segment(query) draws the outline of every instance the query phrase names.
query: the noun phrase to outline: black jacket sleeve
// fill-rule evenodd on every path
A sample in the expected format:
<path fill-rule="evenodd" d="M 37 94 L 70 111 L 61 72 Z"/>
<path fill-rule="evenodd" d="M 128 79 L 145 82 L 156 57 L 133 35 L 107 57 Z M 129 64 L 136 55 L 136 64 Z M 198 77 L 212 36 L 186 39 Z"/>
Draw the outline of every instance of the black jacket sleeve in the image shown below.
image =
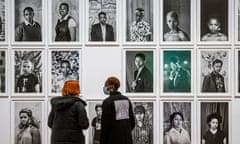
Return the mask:
<path fill-rule="evenodd" d="M 52 128 L 54 116 L 54 113 L 52 109 L 48 117 L 48 127 L 51 128 Z"/>
<path fill-rule="evenodd" d="M 104 101 L 102 107 L 103 112 L 102 110 L 101 127 L 102 125 L 101 129 L 101 133 L 100 144 L 106 144 L 108 139 L 109 128 L 111 125 L 110 126 L 111 122 L 111 106 L 110 102 Z"/>
<path fill-rule="evenodd" d="M 131 102 L 129 101 L 130 106 L 129 109 L 129 114 L 131 127 L 131 130 L 133 130 L 135 126 L 135 119 L 132 106 Z"/>
<path fill-rule="evenodd" d="M 78 102 L 76 103 L 77 107 L 78 119 L 78 124 L 80 129 L 87 129 L 89 126 L 89 122 L 86 111 L 82 103 Z"/>

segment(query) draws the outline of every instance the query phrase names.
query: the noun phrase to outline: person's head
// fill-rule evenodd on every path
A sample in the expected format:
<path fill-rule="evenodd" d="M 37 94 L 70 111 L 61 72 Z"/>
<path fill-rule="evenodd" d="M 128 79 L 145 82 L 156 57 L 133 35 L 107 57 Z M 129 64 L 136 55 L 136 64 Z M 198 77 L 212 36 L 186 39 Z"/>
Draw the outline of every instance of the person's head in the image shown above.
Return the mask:
<path fill-rule="evenodd" d="M 70 70 L 71 70 L 71 65 L 69 61 L 68 60 L 64 60 L 62 61 L 61 62 L 61 70 L 64 76 L 67 76 L 68 75 Z"/>
<path fill-rule="evenodd" d="M 23 63 L 23 73 L 24 75 L 28 75 L 28 74 L 32 73 L 33 67 L 33 63 L 29 60 L 24 60 Z"/>
<path fill-rule="evenodd" d="M 213 17 L 211 17 L 208 22 L 208 27 L 211 33 L 215 33 L 220 31 L 220 22 L 217 18 Z"/>
<path fill-rule="evenodd" d="M 100 23 L 102 24 L 106 24 L 107 16 L 106 18 L 106 13 L 102 11 L 103 12 L 98 13 L 98 18 Z"/>
<path fill-rule="evenodd" d="M 175 112 L 171 114 L 169 118 L 170 120 L 171 126 L 175 128 L 181 128 L 184 120 L 183 114 L 180 112 Z"/>
<path fill-rule="evenodd" d="M 101 104 L 97 104 L 95 107 L 95 110 L 98 117 L 101 117 L 102 113 L 102 105 Z"/>
<path fill-rule="evenodd" d="M 166 22 L 170 30 L 174 30 L 177 29 L 178 25 L 179 25 L 179 21 L 177 13 L 175 11 L 171 11 L 167 13 L 166 18 Z"/>
<path fill-rule="evenodd" d="M 219 73 L 221 71 L 223 63 L 221 60 L 217 59 L 215 60 L 214 60 L 212 64 L 213 70 L 214 72 Z"/>
<path fill-rule="evenodd" d="M 140 8 L 137 8 L 135 11 L 135 15 L 136 17 L 135 18 L 137 22 L 141 21 L 143 19 L 144 15 L 144 9 Z"/>
<path fill-rule="evenodd" d="M 32 24 L 33 23 L 34 11 L 32 7 L 26 7 L 23 11 L 24 19 L 28 22 Z"/>
<path fill-rule="evenodd" d="M 134 109 L 135 117 L 137 121 L 143 121 L 145 116 L 145 108 L 141 105 L 137 105 Z"/>
<path fill-rule="evenodd" d="M 180 61 L 178 56 L 174 56 L 170 58 L 170 67 L 172 70 L 176 70 L 179 66 L 179 61 Z"/>
<path fill-rule="evenodd" d="M 105 89 L 109 92 L 107 93 L 111 93 L 117 91 L 120 86 L 120 82 L 118 78 L 113 76 L 109 77 L 105 82 L 104 89 Z"/>
<path fill-rule="evenodd" d="M 74 96 L 79 97 L 80 91 L 80 85 L 78 81 L 74 80 L 69 80 L 65 82 L 63 87 L 62 90 L 62 96 Z"/>
<path fill-rule="evenodd" d="M 207 121 L 208 126 L 209 124 L 210 129 L 217 130 L 215 129 L 219 129 L 220 124 L 222 121 L 222 117 L 217 113 L 213 113 L 209 115 L 208 114 Z"/>
<path fill-rule="evenodd" d="M 20 110 L 19 113 L 20 123 L 24 126 L 28 125 L 31 121 L 32 113 L 32 111 L 31 110 L 27 108 L 24 108 Z"/>
<path fill-rule="evenodd" d="M 145 56 L 143 53 L 137 53 L 135 56 L 135 64 L 137 68 L 143 67 L 146 63 Z"/>
<path fill-rule="evenodd" d="M 69 11 L 69 5 L 66 3 L 61 3 L 59 6 L 59 13 L 63 19 L 68 13 Z"/>

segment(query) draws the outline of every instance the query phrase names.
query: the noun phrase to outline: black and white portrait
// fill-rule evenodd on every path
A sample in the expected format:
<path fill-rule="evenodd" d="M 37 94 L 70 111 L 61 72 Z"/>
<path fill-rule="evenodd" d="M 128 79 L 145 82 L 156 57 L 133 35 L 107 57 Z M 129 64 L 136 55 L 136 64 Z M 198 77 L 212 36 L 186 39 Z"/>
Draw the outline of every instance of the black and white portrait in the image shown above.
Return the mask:
<path fill-rule="evenodd" d="M 52 41 L 60 42 L 79 41 L 79 1 L 77 0 L 52 0 L 52 15 L 51 13 L 52 21 L 52 27 L 51 25 L 52 33 Z"/>
<path fill-rule="evenodd" d="M 153 69 L 154 71 L 153 65 L 154 61 L 153 55 L 153 51 L 126 51 L 126 92 L 130 92 L 139 93 L 139 92 L 146 93 L 146 92 L 151 93 L 153 92 Z"/>
<path fill-rule="evenodd" d="M 163 91 L 166 92 L 191 92 L 191 51 L 189 50 L 164 50 L 163 55 Z"/>
<path fill-rule="evenodd" d="M 0 0 L 0 41 L 5 41 L 6 39 L 6 34 L 5 30 L 6 24 L 5 26 L 6 22 L 5 18 L 6 12 L 6 8 L 5 10 L 6 6 L 5 0 Z"/>
<path fill-rule="evenodd" d="M 60 93 L 65 82 L 66 81 L 71 80 L 75 80 L 79 81 L 80 67 L 80 56 L 79 51 L 75 50 L 71 50 L 73 51 L 52 51 L 51 54 L 51 84 L 52 84 L 51 88 L 51 92 L 54 93 Z"/>
<path fill-rule="evenodd" d="M 227 102 L 201 102 L 201 111 L 200 115 L 201 121 L 201 144 L 215 144 L 213 143 L 220 144 L 228 144 L 229 126 L 229 107 Z"/>
<path fill-rule="evenodd" d="M 201 51 L 200 61 L 201 65 L 200 77 L 201 83 L 201 92 L 206 93 L 206 92 L 211 93 L 223 93 L 228 92 L 229 87 L 228 89 L 229 73 L 228 68 L 230 63 L 229 62 L 229 56 L 228 51 L 220 50 L 216 50 L 212 51 Z"/>
<path fill-rule="evenodd" d="M 126 9 L 127 7 L 126 14 L 126 19 L 127 17 L 126 23 L 126 41 L 135 42 L 140 42 L 153 41 L 153 0 L 127 0 L 126 3 Z"/>
<path fill-rule="evenodd" d="M 237 14 L 237 21 L 236 19 L 237 23 L 237 28 L 238 32 L 237 37 L 238 35 L 238 41 L 240 41 L 240 25 L 239 27 L 240 23 L 240 0 L 237 1 L 239 2 L 235 1 L 238 3 Z"/>
<path fill-rule="evenodd" d="M 228 17 L 228 0 L 201 0 L 201 4 L 200 2 L 201 7 L 200 10 L 201 10 L 200 14 L 200 20 L 201 24 L 200 29 L 200 37 L 201 41 L 228 41 Z"/>
<path fill-rule="evenodd" d="M 116 26 L 117 20 L 116 16 L 117 10 L 117 1 L 115 0 L 89 0 L 89 41 L 94 41 L 92 42 L 101 41 L 108 41 L 113 42 L 111 41 L 116 41 L 117 25 Z"/>
<path fill-rule="evenodd" d="M 14 78 L 15 86 L 15 93 L 41 93 L 42 91 L 42 86 L 43 82 L 42 75 L 43 71 L 42 60 L 42 51 L 25 51 L 18 50 L 14 51 L 14 66 L 15 70 L 14 72 L 15 80 Z"/>
<path fill-rule="evenodd" d="M 15 41 L 24 41 L 39 42 L 43 40 L 42 35 L 42 27 L 43 23 L 42 12 L 42 0 L 15 0 L 15 12 Z"/>
<path fill-rule="evenodd" d="M 237 72 L 238 76 L 238 91 L 240 94 L 240 51 L 238 51 L 238 57 L 237 61 L 238 67 L 238 74 Z"/>
<path fill-rule="evenodd" d="M 95 102 L 90 102 L 88 103 L 89 125 L 90 123 L 89 132 L 89 144 L 100 144 L 101 130 L 101 124 L 102 108 L 102 102 L 100 101 L 93 101 Z"/>
<path fill-rule="evenodd" d="M 132 131 L 133 144 L 153 144 L 154 139 L 153 138 L 153 131 L 154 127 L 153 120 L 154 117 L 153 112 L 154 109 L 153 102 L 133 102 L 133 107 L 135 118 L 135 126 L 133 130 Z"/>
<path fill-rule="evenodd" d="M 32 101 L 17 101 L 13 102 L 13 107 L 14 111 L 13 116 L 13 131 L 14 136 L 11 137 L 14 138 L 14 143 L 17 144 L 39 144 L 44 143 L 42 139 L 42 134 L 43 136 L 42 130 L 43 114 L 42 116 L 43 104 L 42 102 Z"/>
<path fill-rule="evenodd" d="M 5 93 L 6 91 L 6 52 L 4 51 L 0 51 L 0 93 Z"/>
<path fill-rule="evenodd" d="M 164 13 L 163 20 L 163 40 L 166 41 L 190 41 L 191 39 L 191 1 L 189 0 L 164 0 L 163 3 L 163 15 Z M 181 3 L 181 5 L 177 5 L 176 3 Z"/>
<path fill-rule="evenodd" d="M 191 121 L 192 123 L 191 114 L 191 102 L 164 102 L 163 105 L 163 112 L 164 110 L 163 117 L 164 121 L 163 122 L 163 128 L 164 140 L 163 138 L 164 144 L 187 144 L 191 144 L 191 125 L 192 127 Z"/>

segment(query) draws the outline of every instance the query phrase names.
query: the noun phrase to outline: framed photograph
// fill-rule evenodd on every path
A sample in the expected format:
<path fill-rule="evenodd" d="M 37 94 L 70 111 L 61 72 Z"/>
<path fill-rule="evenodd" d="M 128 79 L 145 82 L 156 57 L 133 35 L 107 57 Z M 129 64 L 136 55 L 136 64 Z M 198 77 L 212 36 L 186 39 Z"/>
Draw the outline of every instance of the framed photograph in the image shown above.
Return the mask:
<path fill-rule="evenodd" d="M 154 123 L 154 118 L 156 117 L 154 114 L 154 102 L 146 101 L 132 101 L 133 110 L 136 122 L 135 121 L 135 126 L 132 132 L 133 143 L 136 144 L 143 143 L 143 142 L 147 144 L 154 144 L 155 139 L 154 132 L 156 127 Z"/>
<path fill-rule="evenodd" d="M 13 83 L 14 87 L 11 92 L 15 95 L 37 96 L 41 96 L 43 94 L 44 82 L 43 77 L 44 71 L 43 73 L 44 68 L 43 67 L 43 59 L 44 55 L 42 50 L 33 50 L 35 51 L 29 50 L 16 49 L 12 51 L 12 63 L 13 61 L 12 67 L 13 73 L 12 71 L 13 79 Z"/>
<path fill-rule="evenodd" d="M 12 41 L 13 43 L 25 45 L 30 44 L 43 44 L 44 40 L 44 20 L 43 16 L 44 14 L 44 10 L 43 6 L 44 6 L 43 0 L 13 0 L 12 19 L 13 17 L 12 30 Z"/>
<path fill-rule="evenodd" d="M 235 43 L 240 44 L 240 26 L 239 28 L 240 22 L 240 0 L 235 0 L 235 5 L 234 3 L 235 9 L 234 14 L 235 12 L 235 18 L 234 16 L 235 20 L 235 30 L 237 30 L 237 32 L 235 34 Z"/>
<path fill-rule="evenodd" d="M 0 96 L 6 96 L 7 94 L 7 78 L 8 76 L 6 72 L 7 72 L 7 50 L 0 50 Z"/>
<path fill-rule="evenodd" d="M 231 5 L 231 1 L 227 0 L 210 0 L 212 1 L 204 0 L 199 0 L 198 3 L 199 7 L 198 22 L 199 26 L 198 31 L 198 38 L 199 44 L 230 44 L 230 40 L 232 39 L 231 33 L 230 35 L 231 29 L 232 20 Z"/>
<path fill-rule="evenodd" d="M 44 110 L 44 102 L 42 101 L 19 101 L 15 100 L 17 101 L 12 101 L 11 105 L 12 109 L 11 116 L 11 130 L 12 128 L 11 137 L 11 143 L 14 144 L 27 142 L 31 140 L 36 142 L 37 143 L 44 143 L 44 125 L 45 127 L 44 120 L 44 115 L 45 117 Z"/>
<path fill-rule="evenodd" d="M 70 44 L 79 43 L 80 39 L 80 35 L 82 20 L 84 19 L 81 19 L 81 23 L 79 23 L 82 16 L 82 10 L 82 6 L 80 10 L 80 8 L 83 4 L 82 5 L 81 1 L 75 0 L 51 0 L 53 1 L 49 1 L 51 15 L 50 16 L 50 20 L 48 20 L 52 23 L 48 26 L 50 26 L 50 31 L 51 33 L 49 37 L 50 39 L 50 43 L 59 44 L 66 44 L 64 43 Z"/>
<path fill-rule="evenodd" d="M 154 78 L 155 72 L 154 64 L 155 54 L 154 49 L 150 50 L 151 49 L 141 49 L 143 50 L 137 49 L 125 49 L 124 52 L 124 65 L 125 63 L 124 69 L 125 77 L 125 85 L 124 89 L 126 93 L 128 93 L 132 95 L 150 95 L 154 93 L 155 92 L 154 87 L 155 82 Z"/>
<path fill-rule="evenodd" d="M 161 43 L 174 44 L 188 43 L 192 42 L 194 38 L 192 33 L 193 25 L 192 15 L 194 15 L 194 13 L 192 9 L 193 5 L 193 1 L 189 0 L 163 0 L 162 3 L 163 8 L 162 11 L 162 25 L 161 23 L 162 29 L 160 35 L 160 39 Z M 182 3 L 178 5 L 176 3 Z"/>
<path fill-rule="evenodd" d="M 8 1 L 6 0 L 0 0 L 0 45 L 1 43 L 5 44 L 7 42 L 8 38 L 8 34 L 7 34 L 6 30 L 8 26 L 7 25 L 7 19 L 8 11 L 7 13 Z"/>
<path fill-rule="evenodd" d="M 114 0 L 103 0 L 105 1 L 99 0 L 87 0 L 87 6 L 86 6 L 88 9 L 86 25 L 88 27 L 86 35 L 86 42 L 94 44 L 117 44 L 115 43 L 119 40 L 118 27 L 118 18 L 119 12 L 118 12 L 120 1 Z"/>
<path fill-rule="evenodd" d="M 194 136 L 193 131 L 193 117 L 192 102 L 190 101 L 179 101 L 175 102 L 171 101 L 165 101 L 162 103 L 163 109 L 163 115 L 162 113 L 163 121 L 163 129 L 162 127 L 163 135 L 162 140 L 163 144 L 176 143 L 193 144 L 194 139 L 193 136 Z M 178 134 L 176 136 L 176 133 L 180 133 Z"/>
<path fill-rule="evenodd" d="M 234 93 L 235 91 L 235 96 L 240 97 L 240 48 L 236 48 L 235 51 L 235 64 L 234 62 L 235 70 L 235 75 L 234 73 L 235 81 L 235 88 Z"/>
<path fill-rule="evenodd" d="M 200 122 L 198 130 L 199 129 L 200 130 L 199 135 L 199 144 L 205 143 L 222 143 L 229 144 L 231 143 L 230 130 L 230 125 L 229 102 L 223 101 L 216 102 L 212 102 L 208 101 L 210 102 L 200 102 L 200 109 L 199 116 Z"/>
<path fill-rule="evenodd" d="M 123 14 L 125 19 L 123 19 L 124 23 L 124 27 L 122 35 L 123 35 L 123 41 L 127 44 L 131 44 L 129 43 L 136 44 L 153 44 L 154 41 L 156 41 L 154 30 L 156 33 L 155 26 L 155 21 L 154 16 L 155 18 L 154 9 L 155 11 L 156 2 L 153 0 L 124 0 L 123 8 Z"/>
<path fill-rule="evenodd" d="M 198 74 L 198 81 L 199 87 L 198 85 L 199 91 L 199 96 L 207 97 L 206 96 L 206 95 L 211 96 L 231 96 L 232 89 L 231 78 L 232 74 L 230 70 L 231 70 L 232 57 L 233 57 L 230 50 L 228 49 L 214 49 L 208 48 L 210 49 L 199 49 L 198 54 L 198 66 L 199 66 L 197 70 Z"/>
<path fill-rule="evenodd" d="M 163 97 L 165 95 L 177 95 L 177 96 L 181 95 L 188 96 L 193 95 L 193 62 L 192 53 L 193 53 L 192 49 L 163 49 L 162 56 L 162 64 L 160 68 L 162 72 L 161 77 L 162 75 L 161 81 L 162 85 L 161 92 L 163 93 Z"/>
<path fill-rule="evenodd" d="M 51 67 L 49 73 L 50 79 L 49 84 L 51 84 L 49 87 L 49 95 L 56 96 L 57 96 L 60 94 L 65 82 L 69 80 L 76 80 L 81 82 L 81 58 L 81 54 L 79 49 L 73 49 L 69 50 L 63 49 L 60 49 L 56 50 L 50 50 L 49 57 L 49 64 Z"/>
<path fill-rule="evenodd" d="M 102 101 L 89 101 L 88 104 L 88 112 L 89 124 L 90 124 L 88 132 L 88 138 L 87 143 L 90 144 L 95 144 L 100 143 L 101 131 L 101 124 L 102 108 Z"/>

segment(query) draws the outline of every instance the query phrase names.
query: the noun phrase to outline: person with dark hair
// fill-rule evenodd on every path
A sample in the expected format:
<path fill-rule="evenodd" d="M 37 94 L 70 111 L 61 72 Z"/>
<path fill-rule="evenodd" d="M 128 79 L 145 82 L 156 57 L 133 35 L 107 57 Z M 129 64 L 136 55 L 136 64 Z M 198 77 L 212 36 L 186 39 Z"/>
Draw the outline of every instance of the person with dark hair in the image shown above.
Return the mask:
<path fill-rule="evenodd" d="M 144 9 L 140 8 L 137 8 L 135 12 L 135 21 L 133 21 L 130 25 L 129 30 L 130 28 L 130 41 L 134 41 L 138 42 L 145 41 L 151 41 L 151 37 L 152 33 L 150 30 L 151 30 L 149 23 L 147 23 L 147 22 L 143 20 L 144 16 Z"/>
<path fill-rule="evenodd" d="M 33 19 L 34 17 L 34 11 L 32 7 L 27 7 L 23 10 L 23 14 L 25 21 L 20 24 L 16 27 L 15 36 L 15 41 L 40 41 L 42 40 L 41 33 L 41 28 L 40 24 Z"/>
<path fill-rule="evenodd" d="M 153 75 L 151 71 L 146 66 L 147 61 L 146 60 L 145 54 L 141 53 L 137 53 L 135 56 L 135 64 L 137 68 L 138 69 L 134 71 L 134 80 L 132 81 L 131 88 L 132 92 L 153 92 Z"/>
<path fill-rule="evenodd" d="M 55 29 L 56 33 L 55 41 L 76 41 L 76 29 L 77 25 L 75 21 L 72 16 L 69 15 L 69 4 L 64 2 L 59 5 L 59 11 L 60 17 L 57 22 Z"/>
<path fill-rule="evenodd" d="M 217 113 L 211 113 L 213 114 L 209 114 L 207 118 L 207 123 L 209 127 L 209 130 L 206 132 L 205 133 L 202 138 L 201 143 L 202 144 L 227 144 L 227 139 L 224 133 L 220 128 L 220 124 L 222 123 L 222 117 Z"/>
<path fill-rule="evenodd" d="M 191 144 L 191 142 L 189 134 L 184 128 L 183 125 L 184 121 L 184 117 L 182 113 L 180 112 L 174 112 L 169 116 L 170 124 L 170 129 L 165 133 L 164 140 L 164 144 Z"/>
<path fill-rule="evenodd" d="M 72 75 L 71 64 L 69 60 L 62 60 L 60 63 L 61 67 L 60 72 L 54 79 L 53 77 L 53 83 L 52 92 L 60 92 L 65 82 L 69 80 L 75 80 L 79 79 L 75 77 L 77 76 Z"/>
<path fill-rule="evenodd" d="M 132 144 L 132 136 L 131 132 L 133 129 L 135 125 L 135 121 L 131 102 L 128 98 L 122 95 L 118 90 L 120 86 L 120 82 L 118 78 L 114 77 L 109 77 L 105 82 L 103 89 L 104 94 L 108 95 L 110 96 L 105 99 L 104 100 L 102 106 L 102 111 L 103 109 L 101 123 L 102 129 L 101 133 L 100 144 Z"/>
<path fill-rule="evenodd" d="M 39 124 L 33 116 L 32 114 L 32 110 L 31 110 L 27 108 L 24 108 L 20 110 L 19 113 L 20 122 L 18 126 L 19 130 L 19 131 L 16 137 L 16 144 L 41 144 L 41 138 L 39 128 L 40 127 Z"/>
<path fill-rule="evenodd" d="M 168 32 L 164 34 L 164 41 L 188 41 L 190 40 L 188 34 L 179 28 L 179 22 L 178 15 L 175 11 L 171 11 L 167 13 L 166 18 L 166 22 L 168 26 L 169 30 Z"/>
<path fill-rule="evenodd" d="M 224 78 L 220 73 L 220 72 L 222 68 L 223 64 L 222 60 L 218 59 L 217 59 L 213 61 L 212 64 L 213 71 L 204 77 L 203 83 L 202 86 L 202 92 L 225 92 L 225 89 Z"/>
<path fill-rule="evenodd" d="M 132 132 L 133 140 L 133 144 L 153 144 L 153 136 L 152 127 L 148 125 L 146 125 L 144 121 L 145 115 L 145 108 L 141 105 L 136 105 L 135 109 L 134 107 L 134 112 L 136 121 L 136 125 Z"/>
<path fill-rule="evenodd" d="M 92 25 L 91 32 L 91 41 L 112 41 L 116 40 L 114 38 L 114 31 L 112 25 L 106 23 L 107 17 L 105 12 L 100 12 L 99 14 L 98 12 L 98 17 L 99 23 Z"/>
<path fill-rule="evenodd" d="M 14 91 L 21 93 L 22 93 L 29 92 L 27 93 L 34 92 L 38 92 L 36 93 L 40 92 L 40 82 L 37 76 L 33 72 L 33 63 L 29 60 L 24 60 L 22 63 L 22 70 L 23 74 L 22 74 L 18 77 L 16 85 L 16 90 Z"/>
<path fill-rule="evenodd" d="M 185 68 L 180 64 L 180 60 L 178 56 L 174 56 L 170 58 L 170 64 L 169 62 L 170 67 L 170 71 L 169 69 L 167 80 L 165 84 L 164 85 L 164 92 L 190 92 L 191 88 L 191 75 L 189 70 Z"/>
<path fill-rule="evenodd" d="M 227 39 L 228 39 L 226 35 L 220 32 L 221 28 L 220 29 L 221 24 L 218 18 L 214 17 L 210 17 L 208 23 L 208 28 L 210 32 L 203 35 L 201 39 L 203 41 L 227 41 Z"/>
<path fill-rule="evenodd" d="M 92 128 L 93 138 L 93 144 L 100 144 L 101 128 L 101 124 L 102 110 L 102 106 L 101 104 L 97 104 L 95 107 L 96 114 L 97 116 L 93 118 L 91 125 L 92 125 L 93 129 Z"/>
<path fill-rule="evenodd" d="M 80 85 L 78 81 L 72 80 L 70 80 L 65 82 L 64 86 L 62 89 L 62 96 L 55 97 L 51 99 L 51 106 L 52 108 L 50 113 L 48 117 L 48 127 L 52 130 L 51 139 L 51 144 L 57 144 L 61 143 L 68 144 L 85 144 L 85 137 L 83 134 L 83 130 L 88 128 L 89 127 L 89 123 L 87 115 L 85 108 L 86 104 L 86 102 L 79 98 L 80 90 Z"/>

